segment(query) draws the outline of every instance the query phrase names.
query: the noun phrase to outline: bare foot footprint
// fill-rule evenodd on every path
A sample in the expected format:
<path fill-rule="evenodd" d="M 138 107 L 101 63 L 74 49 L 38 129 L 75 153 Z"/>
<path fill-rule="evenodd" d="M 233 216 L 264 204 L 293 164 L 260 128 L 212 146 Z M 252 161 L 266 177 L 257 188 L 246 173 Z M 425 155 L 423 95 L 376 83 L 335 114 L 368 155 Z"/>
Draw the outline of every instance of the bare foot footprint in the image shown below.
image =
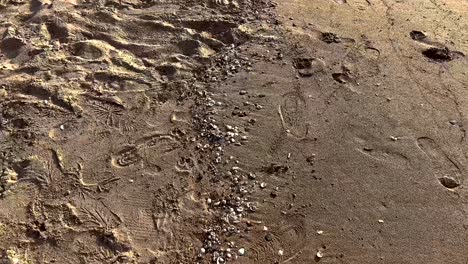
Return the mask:
<path fill-rule="evenodd" d="M 461 170 L 457 163 L 450 158 L 433 139 L 426 137 L 422 137 L 417 139 L 417 143 L 420 149 L 425 153 L 427 157 L 431 160 L 435 175 L 438 179 L 441 185 L 447 188 L 452 189 L 461 186 Z"/>

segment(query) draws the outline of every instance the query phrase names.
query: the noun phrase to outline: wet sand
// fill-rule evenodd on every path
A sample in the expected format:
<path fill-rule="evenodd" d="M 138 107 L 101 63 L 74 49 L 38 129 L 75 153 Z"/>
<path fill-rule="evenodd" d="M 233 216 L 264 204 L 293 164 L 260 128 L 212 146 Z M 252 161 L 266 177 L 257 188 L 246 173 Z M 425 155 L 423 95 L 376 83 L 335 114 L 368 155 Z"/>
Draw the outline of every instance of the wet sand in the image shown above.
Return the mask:
<path fill-rule="evenodd" d="M 333 0 L 268 2 L 218 0 L 204 1 L 1 1 L 0 162 L 0 253 L 2 263 L 415 263 L 466 263 L 465 181 L 467 153 L 465 122 L 468 39 L 468 3 L 464 1 Z"/>

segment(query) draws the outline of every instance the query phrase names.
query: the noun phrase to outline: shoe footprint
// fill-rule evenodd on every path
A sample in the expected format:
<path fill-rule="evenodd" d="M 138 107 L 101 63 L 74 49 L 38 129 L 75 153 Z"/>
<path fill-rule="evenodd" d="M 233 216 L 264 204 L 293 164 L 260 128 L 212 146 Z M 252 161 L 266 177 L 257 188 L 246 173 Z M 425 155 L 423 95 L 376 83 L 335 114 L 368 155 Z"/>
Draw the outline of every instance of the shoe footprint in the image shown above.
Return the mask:
<path fill-rule="evenodd" d="M 456 162 L 449 157 L 433 139 L 426 137 L 422 137 L 417 139 L 417 143 L 420 149 L 425 153 L 427 157 L 431 160 L 435 176 L 436 176 L 440 183 L 442 185 L 447 188 L 452 189 L 460 186 L 462 178 L 461 177 L 461 170 L 459 166 Z"/>
<path fill-rule="evenodd" d="M 308 233 L 310 234 L 307 229 L 304 216 L 298 214 L 288 216 L 288 218 L 279 221 L 279 225 L 271 229 L 275 231 L 270 232 L 263 236 L 259 236 L 259 240 L 254 242 L 248 249 L 250 258 L 256 263 L 286 263 L 300 255 L 310 242 Z M 294 264 L 299 262 L 290 262 Z"/>

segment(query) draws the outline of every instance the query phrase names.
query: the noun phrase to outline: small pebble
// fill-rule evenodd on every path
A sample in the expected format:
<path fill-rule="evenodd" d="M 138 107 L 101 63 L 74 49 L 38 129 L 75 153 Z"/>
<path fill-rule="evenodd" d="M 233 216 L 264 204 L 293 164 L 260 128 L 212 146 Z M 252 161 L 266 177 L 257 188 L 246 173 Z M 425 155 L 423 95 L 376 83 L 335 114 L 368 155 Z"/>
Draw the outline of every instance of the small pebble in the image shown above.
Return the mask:
<path fill-rule="evenodd" d="M 238 252 L 240 256 L 244 256 L 245 254 L 245 249 L 244 248 L 240 248 L 238 251 Z"/>
<path fill-rule="evenodd" d="M 322 258 L 323 256 L 323 252 L 322 252 L 319 250 L 316 254 L 317 258 Z"/>
<path fill-rule="evenodd" d="M 279 257 L 280 256 L 283 256 L 284 254 L 284 252 L 281 248 L 278 252 Z"/>

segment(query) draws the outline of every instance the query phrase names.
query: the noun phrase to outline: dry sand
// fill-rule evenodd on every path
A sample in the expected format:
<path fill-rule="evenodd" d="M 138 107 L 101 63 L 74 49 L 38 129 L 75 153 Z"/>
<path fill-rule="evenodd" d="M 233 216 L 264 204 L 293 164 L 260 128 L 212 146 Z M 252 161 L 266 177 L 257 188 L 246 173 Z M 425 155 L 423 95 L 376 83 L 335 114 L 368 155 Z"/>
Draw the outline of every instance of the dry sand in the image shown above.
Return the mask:
<path fill-rule="evenodd" d="M 465 124 L 468 120 L 468 2 L 464 0 L 300 0 L 289 1 L 209 0 L 188 1 L 138 0 L 63 1 L 55 0 L 1 0 L 0 5 L 0 162 L 0 263 L 360 263 L 467 263 L 468 194 L 465 190 L 468 154 Z"/>

